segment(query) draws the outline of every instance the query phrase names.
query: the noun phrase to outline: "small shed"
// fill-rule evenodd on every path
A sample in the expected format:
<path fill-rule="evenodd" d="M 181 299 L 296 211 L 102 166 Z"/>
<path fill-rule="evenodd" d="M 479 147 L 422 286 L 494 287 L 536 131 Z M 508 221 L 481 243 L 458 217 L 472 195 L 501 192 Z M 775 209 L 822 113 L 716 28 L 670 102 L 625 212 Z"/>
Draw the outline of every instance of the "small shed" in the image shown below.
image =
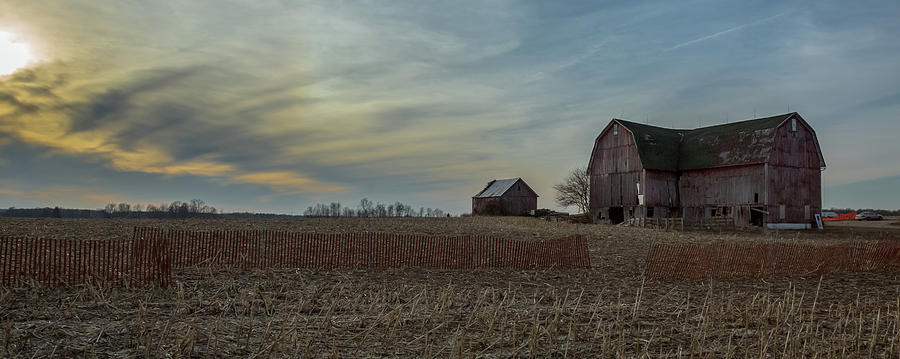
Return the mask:
<path fill-rule="evenodd" d="M 537 210 L 537 195 L 535 191 L 528 186 L 521 178 L 510 178 L 490 181 L 485 188 L 472 198 L 472 215 L 496 215 L 511 216 L 526 215 L 532 210 Z"/>

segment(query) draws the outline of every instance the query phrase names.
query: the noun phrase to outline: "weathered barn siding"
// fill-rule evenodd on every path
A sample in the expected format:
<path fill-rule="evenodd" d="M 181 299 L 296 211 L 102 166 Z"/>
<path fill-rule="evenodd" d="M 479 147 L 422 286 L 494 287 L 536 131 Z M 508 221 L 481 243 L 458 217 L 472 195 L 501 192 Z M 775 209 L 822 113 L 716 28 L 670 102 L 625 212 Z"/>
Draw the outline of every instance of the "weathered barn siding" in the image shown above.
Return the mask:
<path fill-rule="evenodd" d="M 641 182 L 643 169 L 632 134 L 620 125 L 616 134 L 615 125 L 611 123 L 597 138 L 589 166 L 590 179 L 592 191 L 590 197 L 590 210 L 595 219 L 604 218 L 609 218 L 608 208 L 613 207 L 622 207 L 626 220 L 632 216 L 638 203 L 637 184 Z"/>
<path fill-rule="evenodd" d="M 674 172 L 651 170 L 644 170 L 641 192 L 644 196 L 644 207 L 646 208 L 642 214 L 649 214 L 650 210 L 653 214 L 646 217 L 655 218 L 667 218 L 678 214 L 680 205 L 678 182 L 678 174 Z"/>
<path fill-rule="evenodd" d="M 501 206 L 504 215 L 524 215 L 529 214 L 531 210 L 537 209 L 537 197 L 505 197 L 505 196 L 501 198 Z"/>
<path fill-rule="evenodd" d="M 500 197 L 490 197 L 486 198 L 472 198 L 472 215 L 502 215 L 502 209 L 500 201 Z"/>
<path fill-rule="evenodd" d="M 681 176 L 680 187 L 684 217 L 689 218 L 720 216 L 734 217 L 736 226 L 743 227 L 749 225 L 750 221 L 749 206 L 760 207 L 764 206 L 766 193 L 765 164 L 738 166 L 684 171 Z"/>
<path fill-rule="evenodd" d="M 523 215 L 527 214 L 532 210 L 537 209 L 537 195 L 526 185 L 521 180 L 507 190 L 501 198 L 501 206 L 502 210 L 505 215 Z"/>
<path fill-rule="evenodd" d="M 821 171 L 822 165 L 820 153 L 814 131 L 801 119 L 797 119 L 796 132 L 790 119 L 776 130 L 773 152 L 769 156 L 767 176 L 768 185 L 768 223 L 815 223 L 814 214 L 821 212 Z M 784 206 L 784 217 L 781 216 L 781 206 Z"/>

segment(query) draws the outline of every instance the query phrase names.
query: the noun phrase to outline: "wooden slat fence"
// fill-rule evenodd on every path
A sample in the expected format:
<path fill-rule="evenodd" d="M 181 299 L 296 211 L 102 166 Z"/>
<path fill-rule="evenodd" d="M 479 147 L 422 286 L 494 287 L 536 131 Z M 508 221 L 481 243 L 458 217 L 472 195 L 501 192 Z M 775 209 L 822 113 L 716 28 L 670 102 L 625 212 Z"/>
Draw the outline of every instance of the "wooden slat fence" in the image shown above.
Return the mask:
<path fill-rule="evenodd" d="M 825 245 L 786 243 L 731 242 L 711 244 L 671 243 L 653 245 L 647 257 L 646 277 L 653 278 L 701 279 L 716 278 L 730 279 L 739 278 L 754 278 L 848 272 L 887 271 L 900 270 L 900 243 L 893 241 L 880 241 L 878 242 L 860 242 Z"/>
<path fill-rule="evenodd" d="M 134 231 L 134 238 L 130 240 L 90 240 L 0 236 L 0 284 L 7 287 L 20 286 L 27 283 L 62 286 L 90 283 L 123 286 L 127 285 L 132 286 L 155 285 L 166 287 L 171 284 L 171 264 L 167 242 L 159 238 L 158 230 L 147 228 Z"/>
<path fill-rule="evenodd" d="M 0 236 L 0 285 L 12 287 L 30 283 L 62 286 L 88 283 L 129 286 L 155 285 L 167 288 L 172 282 L 172 269 L 199 266 L 234 268 L 310 268 L 329 269 L 352 268 L 423 268 L 446 269 L 501 268 L 526 269 L 551 268 L 590 268 L 587 239 L 579 236 L 543 241 L 519 241 L 487 236 L 437 236 L 367 233 L 324 234 L 272 231 L 220 231 L 204 232 L 135 227 L 132 240 L 87 240 Z"/>
<path fill-rule="evenodd" d="M 211 231 L 155 230 L 159 237 L 167 240 L 171 249 L 172 267 L 177 268 L 204 266 L 235 268 L 313 268 L 328 269 L 351 268 L 423 268 L 446 269 L 502 268 L 525 269 L 550 268 L 590 268 L 587 239 L 581 236 L 542 241 L 520 241 L 480 235 L 466 236 L 441 236 L 376 233 L 345 233 L 331 234 L 257 230 Z"/>

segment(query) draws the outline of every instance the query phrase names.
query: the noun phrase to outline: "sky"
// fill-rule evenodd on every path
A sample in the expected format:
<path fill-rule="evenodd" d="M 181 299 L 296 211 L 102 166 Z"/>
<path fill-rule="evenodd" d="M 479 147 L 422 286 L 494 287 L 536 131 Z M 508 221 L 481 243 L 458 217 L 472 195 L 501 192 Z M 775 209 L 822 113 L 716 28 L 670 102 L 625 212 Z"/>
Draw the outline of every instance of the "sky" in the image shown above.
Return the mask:
<path fill-rule="evenodd" d="M 900 1 L 788 1 L 682 1 L 678 2 L 548 1 L 270 1 L 246 0 L 186 1 L 40 1 L 0 0 L 0 59 L 26 46 L 31 57 L 11 74 L 0 75 L 0 207 L 52 206 L 98 208 L 109 202 L 156 203 L 199 198 L 222 210 L 297 213 L 313 204 L 337 201 L 354 207 L 363 196 L 377 202 L 401 201 L 416 207 L 435 207 L 457 214 L 470 211 L 471 199 L 490 179 L 521 177 L 540 194 L 538 207 L 557 208 L 552 187 L 572 169 L 587 164 L 595 137 L 613 116 L 664 127 L 691 128 L 796 111 L 815 128 L 828 167 L 823 173 L 823 207 L 900 208 L 900 40 Z"/>

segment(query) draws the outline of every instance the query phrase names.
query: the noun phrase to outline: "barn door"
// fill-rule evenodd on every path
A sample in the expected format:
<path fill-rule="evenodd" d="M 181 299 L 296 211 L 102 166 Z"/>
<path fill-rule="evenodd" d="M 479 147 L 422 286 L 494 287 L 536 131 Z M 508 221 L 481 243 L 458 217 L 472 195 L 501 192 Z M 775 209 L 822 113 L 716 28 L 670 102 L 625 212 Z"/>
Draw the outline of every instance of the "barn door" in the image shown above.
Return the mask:
<path fill-rule="evenodd" d="M 622 207 L 610 207 L 609 210 L 609 217 L 612 224 L 618 224 L 624 222 L 624 208 Z"/>

